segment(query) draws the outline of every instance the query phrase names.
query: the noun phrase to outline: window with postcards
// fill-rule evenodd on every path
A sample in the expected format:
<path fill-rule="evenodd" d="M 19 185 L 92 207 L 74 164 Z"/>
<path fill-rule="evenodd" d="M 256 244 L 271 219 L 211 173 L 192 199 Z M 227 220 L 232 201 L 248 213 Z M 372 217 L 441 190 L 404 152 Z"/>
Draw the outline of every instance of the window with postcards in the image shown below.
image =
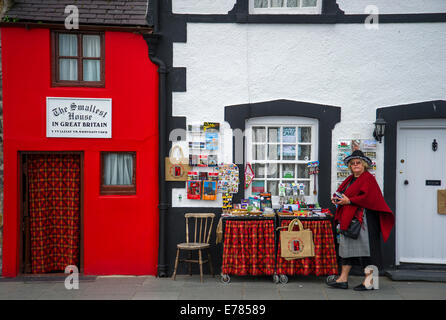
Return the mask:
<path fill-rule="evenodd" d="M 271 193 L 273 203 L 279 203 L 279 198 L 298 189 L 298 194 L 305 196 L 305 201 L 314 203 L 316 198 L 316 180 L 310 175 L 309 162 L 317 160 L 317 147 L 318 125 L 317 120 L 293 117 L 254 118 L 247 122 L 246 139 L 246 163 L 252 168 L 253 176 L 250 186 L 246 190 L 245 197 L 257 196 L 263 193 Z"/>

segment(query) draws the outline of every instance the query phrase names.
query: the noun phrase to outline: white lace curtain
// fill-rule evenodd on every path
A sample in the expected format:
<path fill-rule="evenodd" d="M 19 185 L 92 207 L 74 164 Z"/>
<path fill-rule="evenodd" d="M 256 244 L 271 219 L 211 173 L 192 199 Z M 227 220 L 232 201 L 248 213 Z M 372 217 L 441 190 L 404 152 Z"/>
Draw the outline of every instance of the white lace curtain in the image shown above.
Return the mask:
<path fill-rule="evenodd" d="M 78 56 L 78 36 L 75 34 L 59 34 L 59 56 L 70 57 L 74 58 Z M 59 76 L 60 80 L 65 80 L 78 81 L 78 59 L 62 58 L 59 61 Z M 83 57 L 96 58 L 100 58 L 101 48 L 99 35 L 82 35 Z M 100 81 L 100 60 L 83 59 L 83 81 Z"/>
<path fill-rule="evenodd" d="M 104 183 L 106 185 L 132 185 L 133 169 L 133 159 L 134 155 L 126 153 L 108 153 L 104 155 L 103 165 Z"/>

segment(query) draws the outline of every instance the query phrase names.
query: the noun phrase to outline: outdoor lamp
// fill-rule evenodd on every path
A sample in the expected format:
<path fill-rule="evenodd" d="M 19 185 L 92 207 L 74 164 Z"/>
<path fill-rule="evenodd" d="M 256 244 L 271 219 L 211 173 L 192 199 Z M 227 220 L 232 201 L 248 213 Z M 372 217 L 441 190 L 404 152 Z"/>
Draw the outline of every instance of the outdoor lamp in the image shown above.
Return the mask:
<path fill-rule="evenodd" d="M 384 136 L 385 132 L 385 128 L 386 124 L 387 124 L 385 120 L 381 118 L 377 118 L 375 124 L 374 122 L 375 128 L 373 134 L 374 139 L 380 143 L 382 142 L 382 137 Z"/>

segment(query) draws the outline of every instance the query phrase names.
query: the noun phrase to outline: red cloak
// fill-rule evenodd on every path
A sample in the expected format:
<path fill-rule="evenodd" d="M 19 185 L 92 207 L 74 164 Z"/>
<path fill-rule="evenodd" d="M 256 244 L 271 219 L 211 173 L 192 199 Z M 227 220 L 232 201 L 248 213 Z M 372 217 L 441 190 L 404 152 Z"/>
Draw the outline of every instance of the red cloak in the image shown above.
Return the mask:
<path fill-rule="evenodd" d="M 339 205 L 336 211 L 335 220 L 339 221 L 341 230 L 347 230 L 352 220 L 355 215 L 362 223 L 362 209 L 365 208 L 373 211 L 379 215 L 380 219 L 380 224 L 384 242 L 386 242 L 395 223 L 394 215 L 383 198 L 382 193 L 373 175 L 366 171 L 364 171 L 347 189 L 344 193 L 350 200 L 352 204 L 348 205 Z M 353 175 L 349 175 L 339 187 L 337 191 L 341 192 L 353 178 Z"/>

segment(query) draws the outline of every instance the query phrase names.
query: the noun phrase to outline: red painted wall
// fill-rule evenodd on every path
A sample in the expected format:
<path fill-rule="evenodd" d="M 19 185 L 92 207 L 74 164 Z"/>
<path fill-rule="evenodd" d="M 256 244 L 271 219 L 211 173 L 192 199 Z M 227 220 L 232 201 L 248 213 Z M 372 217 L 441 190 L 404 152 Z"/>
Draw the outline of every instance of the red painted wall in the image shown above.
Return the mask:
<path fill-rule="evenodd" d="M 122 32 L 105 32 L 105 88 L 51 87 L 50 50 L 50 30 L 15 28 L 1 28 L 3 80 L 4 145 L 4 230 L 3 253 L 3 276 L 14 277 L 19 273 L 20 242 L 19 217 L 18 151 L 84 151 L 84 219 L 83 224 L 84 274 L 110 274 L 155 275 L 158 256 L 158 83 L 157 66 L 151 63 L 148 56 L 148 47 L 141 35 Z M 112 98 L 112 139 L 86 139 L 46 138 L 46 97 Z M 99 196 L 100 172 L 100 151 L 137 151 L 136 172 L 137 194 L 132 196 Z"/>

